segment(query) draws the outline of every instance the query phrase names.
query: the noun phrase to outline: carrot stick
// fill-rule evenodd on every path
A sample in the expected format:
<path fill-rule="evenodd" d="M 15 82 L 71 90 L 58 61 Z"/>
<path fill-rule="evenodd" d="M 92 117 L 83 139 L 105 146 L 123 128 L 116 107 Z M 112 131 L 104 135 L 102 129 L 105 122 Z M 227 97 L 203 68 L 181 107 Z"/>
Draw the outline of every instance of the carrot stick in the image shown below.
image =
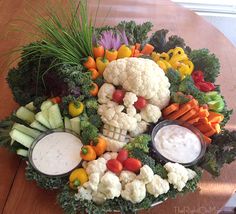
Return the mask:
<path fill-rule="evenodd" d="M 204 140 L 207 144 L 210 144 L 212 141 L 212 139 L 204 135 L 202 135 Z"/>
<path fill-rule="evenodd" d="M 178 103 L 174 103 L 165 108 L 162 112 L 163 116 L 166 116 L 170 114 L 175 111 L 179 110 L 179 104 Z"/>
<path fill-rule="evenodd" d="M 213 123 L 220 123 L 224 118 L 224 116 L 222 114 L 210 111 L 209 112 L 208 120 Z"/>
<path fill-rule="evenodd" d="M 209 116 L 209 114 L 208 110 L 203 108 L 204 107 L 200 107 L 199 110 L 199 116 L 200 118 L 204 118 Z"/>
<path fill-rule="evenodd" d="M 201 118 L 199 119 L 199 123 L 208 124 L 209 120 L 208 122 L 208 118 L 204 117 L 205 118 Z"/>
<path fill-rule="evenodd" d="M 215 130 L 217 134 L 219 134 L 221 130 L 220 124 L 217 123 L 217 124 L 212 125 Z"/>
<path fill-rule="evenodd" d="M 193 109 L 189 111 L 181 117 L 180 116 L 179 120 L 186 121 L 194 115 L 196 114 L 196 110 L 194 109 Z"/>
<path fill-rule="evenodd" d="M 133 44 L 131 47 L 131 52 L 132 52 L 131 56 L 134 56 L 135 52 L 135 46 Z"/>
<path fill-rule="evenodd" d="M 200 118 L 198 117 L 196 117 L 187 121 L 188 123 L 193 124 L 198 122 Z"/>
<path fill-rule="evenodd" d="M 209 137 L 215 134 L 216 132 L 214 129 L 208 132 L 204 133 L 205 136 Z"/>
<path fill-rule="evenodd" d="M 150 45 L 151 44 L 146 44 L 142 50 L 141 53 L 146 55 L 150 55 L 153 51 L 154 50 L 154 46 Z"/>
<path fill-rule="evenodd" d="M 135 49 L 133 57 L 138 57 L 143 55 L 144 54 L 140 53 L 140 51 L 136 49 Z"/>
<path fill-rule="evenodd" d="M 192 108 L 191 105 L 185 105 L 185 104 L 181 106 L 178 111 L 175 112 L 167 116 L 167 119 L 175 120 L 182 116 L 183 115 L 187 112 Z"/>
<path fill-rule="evenodd" d="M 191 105 L 192 108 L 196 108 L 195 107 L 197 108 L 198 104 L 198 101 L 196 99 L 192 99 L 187 103 L 185 104 Z"/>
<path fill-rule="evenodd" d="M 141 44 L 140 43 L 136 43 L 135 45 L 135 49 L 138 50 L 140 50 L 141 46 Z"/>
<path fill-rule="evenodd" d="M 206 124 L 195 125 L 194 123 L 194 126 L 198 129 L 203 133 L 204 133 L 214 130 L 211 125 L 210 123 Z"/>

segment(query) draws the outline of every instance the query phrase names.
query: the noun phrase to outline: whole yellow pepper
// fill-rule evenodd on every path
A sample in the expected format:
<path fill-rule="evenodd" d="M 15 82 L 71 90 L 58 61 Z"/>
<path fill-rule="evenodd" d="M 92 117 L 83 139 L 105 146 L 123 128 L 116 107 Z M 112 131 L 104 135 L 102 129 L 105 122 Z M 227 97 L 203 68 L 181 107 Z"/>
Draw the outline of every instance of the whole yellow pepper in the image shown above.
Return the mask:
<path fill-rule="evenodd" d="M 126 45 L 122 45 L 118 50 L 118 58 L 117 56 L 118 60 L 120 58 L 130 57 L 132 54 L 132 52 L 130 48 Z"/>
<path fill-rule="evenodd" d="M 72 189 L 76 189 L 79 187 L 77 186 L 82 186 L 84 183 L 88 181 L 88 176 L 85 170 L 86 169 L 80 168 L 73 170 L 70 175 L 69 178 L 69 185 Z"/>
<path fill-rule="evenodd" d="M 98 57 L 96 60 L 96 65 L 97 69 L 101 75 L 102 74 L 103 74 L 104 71 L 106 67 L 109 63 L 109 60 L 105 58 L 102 57 Z"/>
<path fill-rule="evenodd" d="M 68 107 L 69 113 L 72 117 L 75 117 L 79 115 L 83 112 L 84 108 L 84 104 L 82 102 L 78 101 L 76 102 L 70 102 Z"/>

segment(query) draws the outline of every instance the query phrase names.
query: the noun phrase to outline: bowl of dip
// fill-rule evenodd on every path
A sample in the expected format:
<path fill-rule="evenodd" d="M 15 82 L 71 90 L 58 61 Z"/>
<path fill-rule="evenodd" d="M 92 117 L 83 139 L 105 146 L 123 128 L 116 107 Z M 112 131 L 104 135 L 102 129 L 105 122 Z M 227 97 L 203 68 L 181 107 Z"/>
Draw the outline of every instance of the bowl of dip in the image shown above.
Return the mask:
<path fill-rule="evenodd" d="M 29 162 L 32 167 L 38 172 L 47 176 L 58 177 L 65 176 L 69 174 L 72 170 L 79 166 L 81 162 L 80 151 L 83 145 L 80 139 L 76 134 L 70 131 L 66 130 L 49 130 L 51 131 L 45 132 L 41 135 L 34 141 L 29 149 Z"/>
<path fill-rule="evenodd" d="M 202 136 L 201 132 L 190 124 L 185 122 L 179 121 L 174 121 L 166 120 L 159 123 L 153 128 L 152 133 L 152 148 L 155 156 L 160 160 L 167 162 L 174 162 L 179 163 L 185 166 L 190 166 L 195 164 L 202 158 L 205 153 L 206 149 L 206 144 Z"/>

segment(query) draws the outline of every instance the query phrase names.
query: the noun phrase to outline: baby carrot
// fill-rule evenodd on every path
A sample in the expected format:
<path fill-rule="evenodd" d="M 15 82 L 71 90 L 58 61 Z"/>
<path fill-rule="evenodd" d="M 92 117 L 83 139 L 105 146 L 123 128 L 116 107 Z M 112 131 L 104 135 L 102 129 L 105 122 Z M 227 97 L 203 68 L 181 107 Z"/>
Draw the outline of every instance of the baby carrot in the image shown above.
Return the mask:
<path fill-rule="evenodd" d="M 89 56 L 86 61 L 85 61 L 83 65 L 88 69 L 94 68 L 95 69 L 96 69 L 96 65 L 95 61 L 93 57 Z"/>

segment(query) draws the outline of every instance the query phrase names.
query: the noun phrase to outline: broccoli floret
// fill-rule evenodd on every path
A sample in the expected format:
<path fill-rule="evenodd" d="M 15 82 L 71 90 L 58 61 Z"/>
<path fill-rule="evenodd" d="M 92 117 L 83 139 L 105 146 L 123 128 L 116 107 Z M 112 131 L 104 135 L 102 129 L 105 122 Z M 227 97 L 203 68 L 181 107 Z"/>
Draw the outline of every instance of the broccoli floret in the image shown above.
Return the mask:
<path fill-rule="evenodd" d="M 186 76 L 181 82 L 179 86 L 179 91 L 184 93 L 185 94 L 189 94 L 193 96 L 194 98 L 198 100 L 199 104 L 205 104 L 206 102 L 205 98 L 205 94 L 195 87 L 193 80 L 191 76 Z"/>
<path fill-rule="evenodd" d="M 146 153 L 150 152 L 149 151 L 149 149 L 148 145 L 151 139 L 151 137 L 149 135 L 145 134 L 141 135 L 140 135 L 133 140 L 131 141 L 127 144 L 126 144 L 124 148 L 130 151 L 131 151 L 136 148 L 140 149 L 141 150 Z"/>
<path fill-rule="evenodd" d="M 102 126 L 102 121 L 99 115 L 95 114 L 97 115 L 90 115 L 89 118 L 89 122 L 96 127 L 99 128 Z"/>
<path fill-rule="evenodd" d="M 208 49 L 200 49 L 198 50 L 193 50 L 190 54 L 189 56 L 194 65 L 194 70 L 200 70 L 204 73 L 204 77 L 206 81 L 215 82 L 217 76 L 219 75 L 220 67 L 219 59 L 215 56 L 215 54 L 210 53 Z"/>
<path fill-rule="evenodd" d="M 95 127 L 97 126 L 95 126 L 88 121 L 86 120 L 82 120 L 80 124 L 81 126 L 81 136 L 83 144 L 89 144 L 90 142 L 91 141 L 98 137 L 98 134 L 99 130 Z"/>

